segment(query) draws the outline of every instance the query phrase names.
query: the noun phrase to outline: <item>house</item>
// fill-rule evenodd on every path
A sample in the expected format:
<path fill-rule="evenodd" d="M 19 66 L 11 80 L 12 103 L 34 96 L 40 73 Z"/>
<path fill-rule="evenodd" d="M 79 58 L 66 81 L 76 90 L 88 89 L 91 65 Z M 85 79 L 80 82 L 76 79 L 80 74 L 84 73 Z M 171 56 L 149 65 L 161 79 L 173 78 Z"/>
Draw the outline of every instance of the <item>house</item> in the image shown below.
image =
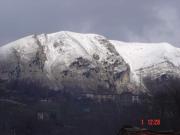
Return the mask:
<path fill-rule="evenodd" d="M 37 112 L 37 119 L 40 120 L 48 120 L 49 118 L 49 114 L 46 112 Z"/>
<path fill-rule="evenodd" d="M 124 92 L 119 95 L 118 96 L 118 100 L 120 104 L 121 105 L 125 106 L 129 106 L 135 104 L 139 104 L 140 102 L 140 100 L 139 95 L 135 94 L 134 94 L 131 92 Z"/>
<path fill-rule="evenodd" d="M 117 135 L 178 135 L 180 134 L 176 132 L 176 133 L 172 131 L 154 131 L 146 129 L 143 129 L 135 127 L 125 127 L 121 128 L 121 129 Z"/>
<path fill-rule="evenodd" d="M 51 103 L 52 101 L 53 100 L 46 98 L 40 99 L 40 102 L 43 103 Z"/>

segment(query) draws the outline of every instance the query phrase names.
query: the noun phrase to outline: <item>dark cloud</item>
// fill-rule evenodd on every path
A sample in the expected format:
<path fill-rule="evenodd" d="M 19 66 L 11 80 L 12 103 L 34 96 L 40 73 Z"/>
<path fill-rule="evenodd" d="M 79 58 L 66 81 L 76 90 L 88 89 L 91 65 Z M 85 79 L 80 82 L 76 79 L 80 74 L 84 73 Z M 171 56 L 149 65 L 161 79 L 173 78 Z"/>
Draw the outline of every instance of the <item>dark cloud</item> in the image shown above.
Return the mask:
<path fill-rule="evenodd" d="M 0 0 L 0 44 L 4 44 L 22 37 L 32 34 L 37 33 L 49 33 L 63 30 L 86 33 L 95 33 L 100 34 L 112 39 L 128 41 L 155 42 L 169 42 L 175 45 L 180 47 L 180 39 L 179 37 L 180 33 L 179 29 L 180 23 L 180 0 L 174 0 L 173 1 L 167 0 L 102 0 Z"/>

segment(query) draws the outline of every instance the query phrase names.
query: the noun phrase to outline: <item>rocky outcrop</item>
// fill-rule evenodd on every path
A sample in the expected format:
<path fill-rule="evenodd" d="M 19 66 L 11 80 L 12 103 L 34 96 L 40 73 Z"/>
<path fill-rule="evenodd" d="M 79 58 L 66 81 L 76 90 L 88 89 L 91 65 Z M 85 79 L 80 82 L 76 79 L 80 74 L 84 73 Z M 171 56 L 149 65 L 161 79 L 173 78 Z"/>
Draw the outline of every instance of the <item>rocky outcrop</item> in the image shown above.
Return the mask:
<path fill-rule="evenodd" d="M 128 65 L 118 53 L 112 44 L 104 37 L 97 35 L 88 34 L 86 35 L 68 32 L 62 32 L 53 34 L 45 35 L 46 34 L 39 35 L 35 35 L 27 37 L 11 43 L 0 48 L 0 52 L 5 51 L 10 53 L 4 54 L 2 52 L 0 60 L 0 69 L 1 79 L 5 79 L 9 81 L 16 81 L 22 82 L 26 81 L 30 83 L 39 83 L 39 85 L 43 85 L 55 90 L 70 90 L 71 92 L 88 93 L 118 93 L 122 91 L 122 86 L 129 83 L 129 74 L 130 70 Z"/>
<path fill-rule="evenodd" d="M 0 48 L 0 79 L 11 81 L 33 83 L 37 83 L 54 90 L 68 90 L 71 92 L 75 92 L 87 94 L 111 94 L 113 93 L 118 94 L 128 89 L 129 90 L 128 86 L 131 85 L 131 92 L 147 92 L 147 88 L 143 82 L 144 78 L 149 77 L 154 80 L 167 78 L 169 76 L 180 77 L 180 50 L 167 43 L 150 44 L 140 43 L 128 43 L 117 41 L 112 41 L 102 36 L 93 34 L 82 34 L 70 32 L 59 32 L 50 34 L 34 35 L 27 37 L 21 39 L 6 45 Z"/>

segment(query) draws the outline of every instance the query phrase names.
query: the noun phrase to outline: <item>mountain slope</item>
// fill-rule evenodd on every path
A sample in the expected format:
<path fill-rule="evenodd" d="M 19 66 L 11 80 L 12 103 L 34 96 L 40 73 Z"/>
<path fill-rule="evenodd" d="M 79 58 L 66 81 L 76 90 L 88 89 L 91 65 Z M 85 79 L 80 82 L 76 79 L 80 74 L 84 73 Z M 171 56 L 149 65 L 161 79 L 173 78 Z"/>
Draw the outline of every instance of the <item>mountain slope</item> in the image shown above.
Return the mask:
<path fill-rule="evenodd" d="M 178 76 L 180 75 L 180 49 L 173 46 L 167 43 L 128 43 L 117 41 L 111 41 L 111 42 L 119 53 L 130 66 L 132 75 L 131 73 L 132 80 L 138 82 L 136 83 L 140 83 L 141 79 L 140 77 L 151 76 L 152 78 L 156 78 L 162 76 L 160 75 L 168 74 L 172 74 Z"/>
<path fill-rule="evenodd" d="M 69 32 L 59 32 L 59 33 L 36 35 L 29 36 L 16 41 L 4 46 L 0 48 L 0 69 L 1 79 L 8 80 L 14 80 L 32 82 L 37 82 L 41 84 L 41 85 L 45 85 L 53 89 L 73 89 L 74 91 L 77 89 L 81 89 L 81 92 L 96 92 L 99 90 L 104 90 L 108 92 L 117 91 L 121 91 L 121 84 L 128 83 L 128 78 L 129 70 L 128 66 L 117 52 L 114 47 L 105 37 L 97 35 L 91 34 L 81 34 Z"/>
<path fill-rule="evenodd" d="M 119 93 L 123 91 L 125 86 L 129 86 L 129 84 L 133 84 L 141 86 L 144 78 L 149 76 L 153 79 L 160 78 L 165 75 L 180 76 L 180 49 L 166 43 L 158 43 L 154 44 L 142 43 L 128 43 L 117 41 L 108 40 L 108 39 L 102 36 L 93 34 L 82 34 L 63 31 L 57 33 L 37 35 L 32 35 L 0 47 L 0 79 L 10 81 L 8 82 L 14 81 L 20 84 L 23 82 L 30 83 L 38 83 L 39 85 L 46 86 L 56 90 L 66 89 L 71 89 L 75 92 L 94 93 Z"/>

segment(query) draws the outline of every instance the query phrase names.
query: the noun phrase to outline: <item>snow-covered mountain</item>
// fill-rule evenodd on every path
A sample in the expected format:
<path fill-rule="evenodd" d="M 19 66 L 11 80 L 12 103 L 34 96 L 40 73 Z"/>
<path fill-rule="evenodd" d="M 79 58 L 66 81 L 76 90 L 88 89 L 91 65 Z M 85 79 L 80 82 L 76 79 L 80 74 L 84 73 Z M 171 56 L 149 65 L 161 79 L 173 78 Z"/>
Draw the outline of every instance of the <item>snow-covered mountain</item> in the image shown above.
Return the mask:
<path fill-rule="evenodd" d="M 139 84 L 142 79 L 147 76 L 151 77 L 153 79 L 158 78 L 165 75 L 171 75 L 179 77 L 180 75 L 180 48 L 177 48 L 167 43 L 129 43 L 118 41 L 109 41 L 113 44 L 117 51 L 129 65 L 131 69 L 131 80 Z"/>
<path fill-rule="evenodd" d="M 161 77 L 163 75 L 169 75 L 167 74 L 178 76 L 180 75 L 180 49 L 166 43 L 149 44 L 141 43 L 128 43 L 117 41 L 108 40 L 108 39 L 102 36 L 93 34 L 82 34 L 62 31 L 57 33 L 37 35 L 32 35 L 0 47 L 0 79 L 11 81 L 15 80 L 19 82 L 24 82 L 30 83 L 34 82 L 40 85 L 47 86 L 55 90 L 72 88 L 73 90 L 79 89 L 83 92 L 99 92 L 103 91 L 108 92 L 122 92 L 124 86 L 131 84 L 140 85 L 140 84 L 144 77 L 149 76 L 153 78 Z"/>
<path fill-rule="evenodd" d="M 112 44 L 104 37 L 99 35 L 89 34 L 81 34 L 69 32 L 59 32 L 59 33 L 36 35 L 29 36 L 16 41 L 4 46 L 0 48 L 0 78 L 6 80 L 14 80 L 30 82 L 38 82 L 39 84 L 48 86 L 54 89 L 66 89 L 71 88 L 75 90 L 80 88 L 83 92 L 87 90 L 93 92 L 99 90 L 107 90 L 107 92 L 117 91 L 121 91 L 122 85 L 128 82 L 129 67 L 118 53 Z"/>

